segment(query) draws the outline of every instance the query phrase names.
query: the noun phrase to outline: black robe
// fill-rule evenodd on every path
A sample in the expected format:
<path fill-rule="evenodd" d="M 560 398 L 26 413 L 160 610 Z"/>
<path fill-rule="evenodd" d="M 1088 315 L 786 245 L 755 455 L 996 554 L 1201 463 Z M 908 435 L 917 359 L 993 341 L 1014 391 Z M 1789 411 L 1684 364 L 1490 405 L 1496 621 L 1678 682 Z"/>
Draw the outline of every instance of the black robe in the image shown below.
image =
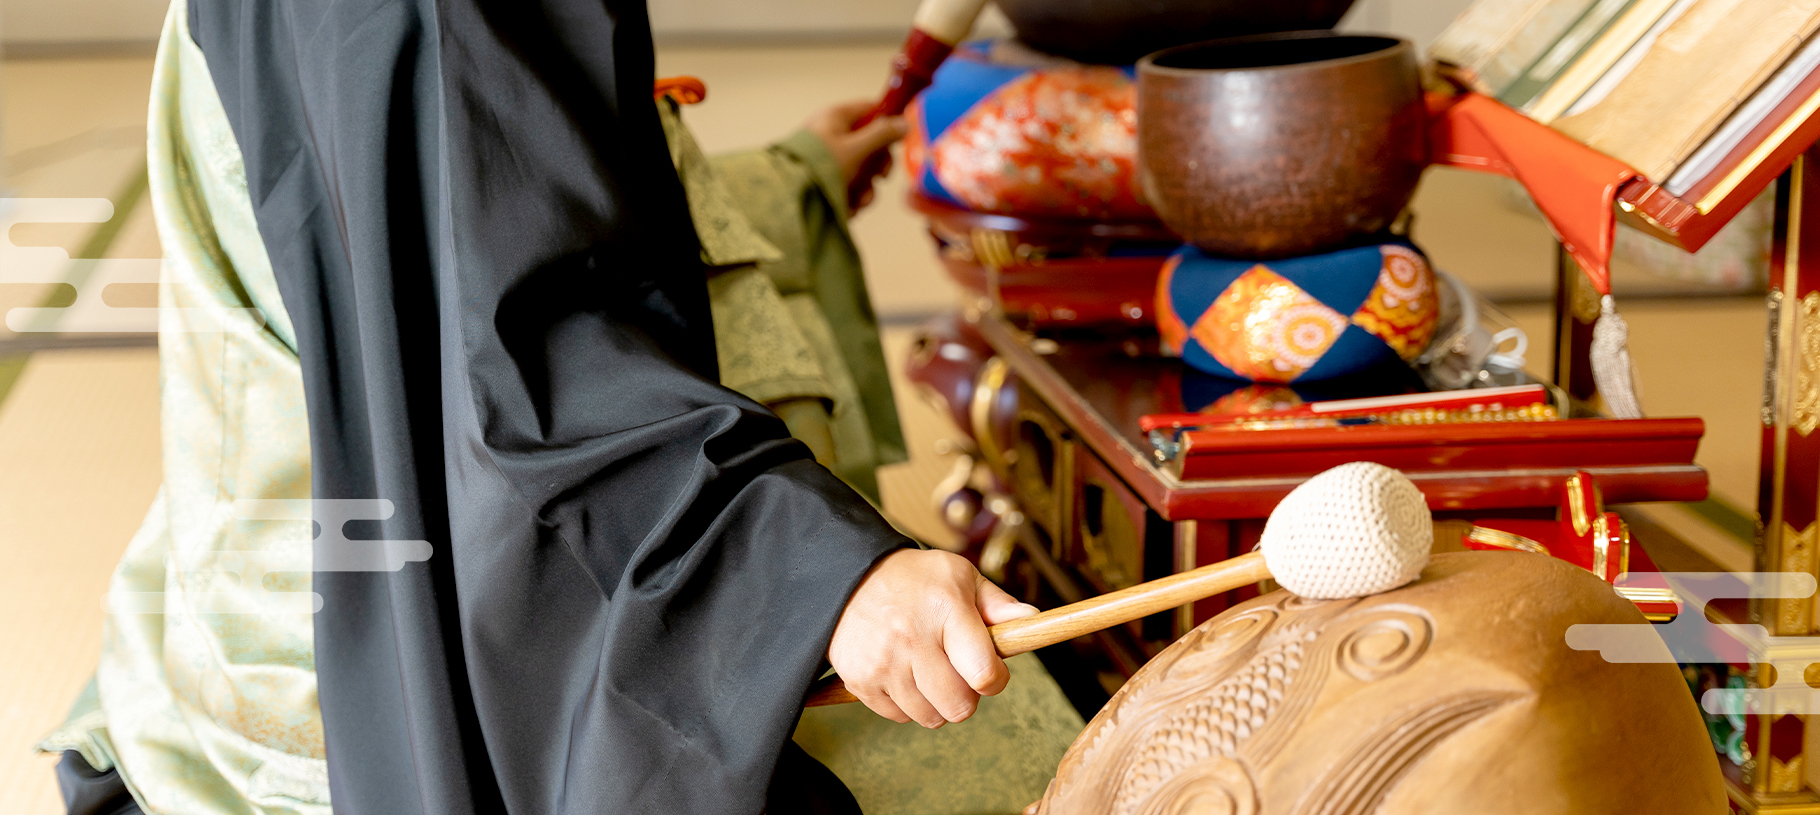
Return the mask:
<path fill-rule="evenodd" d="M 395 572 L 317 572 L 316 656 L 334 810 L 355 815 L 756 812 L 847 595 L 878 556 L 909 543 L 827 471 L 763 407 L 719 386 L 699 247 L 652 102 L 653 51 L 643 0 L 190 0 L 190 20 L 244 155 L 250 196 L 299 345 L 309 416 L 315 497 L 391 500 L 390 519 L 348 524 L 349 538 L 430 541 L 433 556 Z"/>

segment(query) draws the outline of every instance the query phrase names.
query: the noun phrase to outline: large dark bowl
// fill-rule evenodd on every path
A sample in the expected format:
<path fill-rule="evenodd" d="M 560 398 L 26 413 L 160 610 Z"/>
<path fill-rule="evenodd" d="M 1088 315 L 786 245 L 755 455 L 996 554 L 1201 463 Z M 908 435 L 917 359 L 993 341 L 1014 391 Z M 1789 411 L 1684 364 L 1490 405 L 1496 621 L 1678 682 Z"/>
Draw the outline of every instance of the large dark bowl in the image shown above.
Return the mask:
<path fill-rule="evenodd" d="M 1038 49 L 1085 62 L 1128 64 L 1148 53 L 1173 46 L 1216 38 L 1295 30 L 1332 28 L 1345 14 L 1356 0 L 998 0 L 998 5 L 1015 26 L 1020 39 Z"/>
<path fill-rule="evenodd" d="M 1426 162 L 1425 117 L 1413 47 L 1406 41 L 1386 37 L 1337 35 L 1331 32 L 1295 32 L 1208 42 L 1166 50 L 1144 58 L 1138 66 L 1138 169 L 1144 193 L 1166 225 L 1190 242 L 1213 254 L 1264 259 L 1308 254 L 1335 249 L 1383 231 L 1407 205 Z"/>

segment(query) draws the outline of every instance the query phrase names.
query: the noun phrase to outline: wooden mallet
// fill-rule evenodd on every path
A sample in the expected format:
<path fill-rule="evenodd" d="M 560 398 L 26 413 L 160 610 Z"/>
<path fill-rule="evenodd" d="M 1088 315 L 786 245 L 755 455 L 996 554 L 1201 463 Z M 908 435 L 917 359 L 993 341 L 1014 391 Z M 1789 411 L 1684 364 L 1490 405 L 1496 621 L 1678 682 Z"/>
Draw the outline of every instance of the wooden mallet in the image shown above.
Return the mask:
<path fill-rule="evenodd" d="M 916 12 L 911 30 L 893 61 L 885 91 L 877 105 L 852 125 L 856 130 L 883 116 L 895 116 L 903 114 L 914 97 L 932 82 L 934 73 L 971 30 L 985 4 L 985 0 L 923 0 Z M 889 152 L 881 151 L 862 166 L 848 191 L 850 208 L 855 208 L 874 181 L 888 169 Z"/>
<path fill-rule="evenodd" d="M 1326 471 L 1297 487 L 1273 510 L 1257 551 L 988 628 L 999 656 L 1008 657 L 1065 641 L 1271 578 L 1294 594 L 1313 599 L 1339 599 L 1387 592 L 1415 580 L 1428 562 L 1433 540 L 1432 516 L 1419 489 L 1398 471 L 1368 462 L 1355 462 Z M 804 706 L 817 706 L 857 701 L 836 675 L 813 687 Z"/>

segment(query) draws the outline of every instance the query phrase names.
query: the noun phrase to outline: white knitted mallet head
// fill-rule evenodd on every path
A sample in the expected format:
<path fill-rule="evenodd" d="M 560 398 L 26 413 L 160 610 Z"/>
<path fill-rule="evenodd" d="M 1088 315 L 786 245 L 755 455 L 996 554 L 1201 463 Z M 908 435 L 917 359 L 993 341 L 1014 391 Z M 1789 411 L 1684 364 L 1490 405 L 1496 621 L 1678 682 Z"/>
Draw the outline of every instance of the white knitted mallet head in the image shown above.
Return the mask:
<path fill-rule="evenodd" d="M 1297 595 L 1312 599 L 1335 599 L 1359 597 L 1394 590 L 1416 579 L 1429 560 L 1433 537 L 1433 518 L 1420 491 L 1402 472 L 1371 462 L 1353 462 L 1325 471 L 1297 487 L 1273 510 L 1258 546 L 1277 584 Z"/>

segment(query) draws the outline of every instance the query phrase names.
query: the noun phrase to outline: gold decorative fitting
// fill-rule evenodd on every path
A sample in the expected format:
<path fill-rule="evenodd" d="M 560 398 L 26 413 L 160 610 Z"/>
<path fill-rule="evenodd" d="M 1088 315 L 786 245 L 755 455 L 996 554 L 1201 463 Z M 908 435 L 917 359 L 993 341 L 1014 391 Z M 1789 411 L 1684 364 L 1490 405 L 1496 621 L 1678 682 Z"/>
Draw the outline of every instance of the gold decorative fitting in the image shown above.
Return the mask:
<path fill-rule="evenodd" d="M 1816 539 L 1820 534 L 1820 524 L 1809 524 L 1805 529 L 1798 531 L 1789 524 L 1783 522 L 1780 551 L 1780 571 L 1811 574 Z M 1810 633 L 1810 598 L 1780 598 L 1775 601 L 1777 612 L 1777 636 L 1803 636 Z"/>
<path fill-rule="evenodd" d="M 1072 434 L 1050 414 L 1035 408 L 1017 410 L 1013 421 L 1014 433 L 1006 440 L 1010 447 L 1005 454 L 1009 484 L 1034 526 L 1048 535 L 1053 556 L 1060 558 L 1072 545 L 1071 521 L 1074 489 Z"/>
<path fill-rule="evenodd" d="M 1630 550 L 1631 540 L 1630 531 L 1627 524 L 1620 520 L 1618 528 L 1619 562 L 1617 576 L 1629 572 Z"/>
<path fill-rule="evenodd" d="M 1576 535 L 1581 536 L 1587 535 L 1591 528 L 1591 520 L 1588 515 L 1585 503 L 1585 487 L 1582 475 L 1576 474 L 1567 480 L 1566 485 L 1571 523 Z"/>
<path fill-rule="evenodd" d="M 985 228 L 975 228 L 970 235 L 974 254 L 986 273 L 987 298 L 990 302 L 993 313 L 1002 312 L 1003 302 L 1001 294 L 1001 272 L 1004 267 L 1014 264 L 1016 256 L 1012 249 L 1008 233 Z"/>
<path fill-rule="evenodd" d="M 1648 587 L 1614 587 L 1615 592 L 1621 597 L 1634 603 L 1678 603 L 1678 598 L 1672 589 Z"/>
<path fill-rule="evenodd" d="M 1024 516 L 1018 512 L 1011 512 L 1000 518 L 981 551 L 979 565 L 980 572 L 988 578 L 997 582 L 1004 582 L 1006 575 L 1006 568 L 1016 547 L 1017 539 L 1025 522 Z"/>
<path fill-rule="evenodd" d="M 1603 580 L 1609 581 L 1614 577 L 1610 572 L 1610 561 L 1609 556 L 1610 534 L 1606 516 L 1602 514 L 1592 522 L 1592 530 L 1594 547 L 1593 568 L 1594 574 Z"/>
<path fill-rule="evenodd" d="M 1387 414 L 1374 414 L 1374 418 L 1385 424 L 1400 425 L 1417 425 L 1459 423 L 1554 421 L 1560 418 L 1558 410 L 1552 405 L 1538 404 L 1511 409 L 1477 406 L 1461 409 L 1409 409 Z"/>
<path fill-rule="evenodd" d="M 1805 755 L 1797 755 L 1786 762 L 1770 757 L 1769 793 L 1782 793 L 1799 792 L 1805 789 Z"/>
<path fill-rule="evenodd" d="M 1009 466 L 999 439 L 993 435 L 992 412 L 1000 393 L 1005 386 L 1010 373 L 1009 364 L 1002 357 L 993 356 L 984 363 L 976 381 L 969 408 L 969 416 L 974 438 L 988 467 L 1004 480 L 1009 481 Z"/>
<path fill-rule="evenodd" d="M 1546 548 L 1537 542 L 1529 538 L 1500 530 L 1474 526 L 1466 536 L 1467 540 L 1483 545 L 1512 550 L 1522 551 L 1545 555 L 1549 554 Z"/>
<path fill-rule="evenodd" d="M 1812 291 L 1802 297 L 1800 310 L 1796 314 L 1796 327 L 1798 359 L 1794 360 L 1796 397 L 1791 423 L 1802 436 L 1809 436 L 1820 423 L 1820 291 Z"/>
<path fill-rule="evenodd" d="M 1015 265 L 1016 255 L 1012 248 L 1008 233 L 1000 230 L 977 228 L 972 231 L 971 238 L 974 255 L 982 265 L 1000 267 Z"/>
<path fill-rule="evenodd" d="M 1778 356 L 1781 312 L 1784 298 L 1783 291 L 1773 288 L 1766 295 L 1767 317 L 1767 328 L 1765 339 L 1763 391 L 1760 418 L 1764 427 L 1774 427 L 1776 420 L 1779 379 L 1778 375 L 1779 363 Z"/>
<path fill-rule="evenodd" d="M 963 453 L 954 458 L 950 471 L 932 490 L 930 496 L 930 505 L 951 528 L 959 530 L 969 527 L 976 518 L 976 512 L 964 501 L 950 501 L 949 499 L 968 486 L 972 480 L 977 461 L 971 454 Z M 942 439 L 937 442 L 937 455 L 944 455 L 955 447 L 950 440 Z M 989 504 L 981 510 L 990 511 Z"/>
<path fill-rule="evenodd" d="M 1087 568 L 1115 589 L 1134 585 L 1142 579 L 1142 565 L 1139 559 L 1142 544 L 1137 525 L 1113 489 L 1090 477 L 1083 486 L 1082 505 L 1083 513 L 1078 533 Z"/>

